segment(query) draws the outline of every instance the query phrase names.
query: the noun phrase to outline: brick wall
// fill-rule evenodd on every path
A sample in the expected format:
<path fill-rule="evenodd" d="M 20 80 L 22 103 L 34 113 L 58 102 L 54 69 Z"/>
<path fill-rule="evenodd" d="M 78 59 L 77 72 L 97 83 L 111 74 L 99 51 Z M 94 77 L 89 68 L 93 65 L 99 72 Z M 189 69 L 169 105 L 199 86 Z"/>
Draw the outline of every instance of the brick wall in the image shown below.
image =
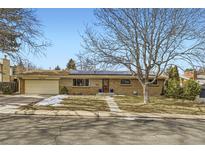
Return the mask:
<path fill-rule="evenodd" d="M 73 79 L 60 79 L 60 89 L 64 86 L 68 88 L 69 94 L 85 94 L 83 95 L 92 94 L 97 94 L 99 89 L 102 89 L 102 79 L 90 79 L 90 86 L 86 87 L 77 87 L 73 86 Z M 133 91 L 135 91 L 140 95 L 144 94 L 143 93 L 143 89 L 138 80 L 132 79 L 130 85 L 122 85 L 121 83 L 121 79 L 109 79 L 109 88 L 114 90 L 115 95 L 116 94 L 129 95 L 133 95 Z M 161 94 L 162 88 L 164 84 L 164 80 L 158 80 L 158 84 L 149 87 L 149 92 L 151 96 L 158 96 Z"/>
<path fill-rule="evenodd" d="M 121 79 L 110 79 L 109 84 L 110 89 L 113 89 L 115 94 L 119 94 L 132 95 L 133 93 L 133 91 L 136 91 L 140 96 L 142 93 L 142 88 L 138 80 L 134 80 L 134 79 L 131 80 L 131 84 L 129 85 L 122 85 L 121 83 Z"/>
<path fill-rule="evenodd" d="M 60 85 L 60 89 L 65 86 L 65 88 L 66 86 L 69 92 L 69 94 L 85 94 L 89 95 L 88 94 L 92 95 L 93 94 L 97 94 L 99 89 L 102 88 L 102 84 L 101 80 L 97 79 L 92 79 L 88 80 L 90 81 L 90 86 L 86 87 L 88 86 L 84 87 L 77 87 L 73 86 L 73 79 L 60 79 L 59 83 Z"/>

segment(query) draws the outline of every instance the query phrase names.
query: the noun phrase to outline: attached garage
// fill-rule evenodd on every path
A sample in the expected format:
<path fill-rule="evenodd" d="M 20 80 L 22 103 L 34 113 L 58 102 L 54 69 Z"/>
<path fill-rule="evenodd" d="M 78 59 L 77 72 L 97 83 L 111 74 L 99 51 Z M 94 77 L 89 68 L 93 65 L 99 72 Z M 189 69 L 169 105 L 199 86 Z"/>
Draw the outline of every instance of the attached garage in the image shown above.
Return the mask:
<path fill-rule="evenodd" d="M 25 86 L 25 94 L 59 94 L 59 80 L 43 79 L 43 80 L 27 79 L 26 79 L 24 84 Z"/>

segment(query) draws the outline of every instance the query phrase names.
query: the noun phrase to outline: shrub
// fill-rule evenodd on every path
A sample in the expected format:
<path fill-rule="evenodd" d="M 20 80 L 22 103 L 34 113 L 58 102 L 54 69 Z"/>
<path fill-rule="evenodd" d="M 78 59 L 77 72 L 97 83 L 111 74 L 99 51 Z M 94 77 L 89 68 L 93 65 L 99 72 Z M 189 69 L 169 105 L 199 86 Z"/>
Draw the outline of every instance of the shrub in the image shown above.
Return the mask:
<path fill-rule="evenodd" d="M 60 94 L 68 94 L 68 90 L 65 86 L 60 89 Z"/>
<path fill-rule="evenodd" d="M 10 87 L 12 86 L 10 86 L 6 85 L 8 86 L 3 86 L 2 89 L 3 94 L 12 94 L 13 92 L 12 88 Z"/>
<path fill-rule="evenodd" d="M 185 99 L 194 100 L 196 96 L 200 94 L 200 89 L 201 91 L 200 85 L 195 81 L 191 79 L 187 81 L 186 81 L 184 85 L 183 92 L 183 98 Z"/>
<path fill-rule="evenodd" d="M 177 79 L 169 79 L 167 83 L 166 92 L 165 90 L 165 95 L 168 97 L 178 98 L 182 98 L 183 89 L 180 87 L 180 85 L 179 81 L 175 80 Z"/>

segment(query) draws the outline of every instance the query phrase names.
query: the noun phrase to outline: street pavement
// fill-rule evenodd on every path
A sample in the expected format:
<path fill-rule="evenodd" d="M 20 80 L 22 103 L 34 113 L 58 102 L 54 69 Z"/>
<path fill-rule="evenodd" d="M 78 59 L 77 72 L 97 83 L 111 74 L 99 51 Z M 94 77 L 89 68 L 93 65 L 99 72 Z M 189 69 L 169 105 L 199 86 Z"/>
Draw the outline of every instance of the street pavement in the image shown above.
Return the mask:
<path fill-rule="evenodd" d="M 205 120 L 196 120 L 174 119 L 154 119 L 148 118 L 144 119 L 124 118 L 106 118 L 102 119 L 96 118 L 84 118 L 64 116 L 52 116 L 48 117 L 42 116 L 28 116 L 30 115 L 23 116 L 0 114 L 0 144 L 115 144 L 183 144 L 205 144 Z"/>

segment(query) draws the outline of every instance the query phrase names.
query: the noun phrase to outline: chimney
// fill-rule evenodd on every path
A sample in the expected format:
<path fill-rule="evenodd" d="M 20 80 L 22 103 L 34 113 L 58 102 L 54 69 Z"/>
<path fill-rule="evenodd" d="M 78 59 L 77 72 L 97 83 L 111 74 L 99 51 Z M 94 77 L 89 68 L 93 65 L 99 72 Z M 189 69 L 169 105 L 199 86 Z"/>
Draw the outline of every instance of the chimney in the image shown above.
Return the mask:
<path fill-rule="evenodd" d="M 197 74 L 196 70 L 187 70 L 184 72 L 184 76 L 190 79 L 196 80 L 197 78 Z"/>
<path fill-rule="evenodd" d="M 6 55 L 5 55 L 2 61 L 3 62 L 2 65 L 3 63 L 2 71 L 3 73 L 2 78 L 3 80 L 1 81 L 6 82 L 10 82 L 10 60 L 8 60 Z"/>

